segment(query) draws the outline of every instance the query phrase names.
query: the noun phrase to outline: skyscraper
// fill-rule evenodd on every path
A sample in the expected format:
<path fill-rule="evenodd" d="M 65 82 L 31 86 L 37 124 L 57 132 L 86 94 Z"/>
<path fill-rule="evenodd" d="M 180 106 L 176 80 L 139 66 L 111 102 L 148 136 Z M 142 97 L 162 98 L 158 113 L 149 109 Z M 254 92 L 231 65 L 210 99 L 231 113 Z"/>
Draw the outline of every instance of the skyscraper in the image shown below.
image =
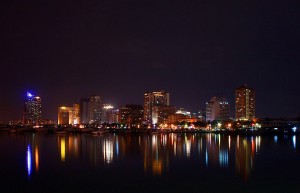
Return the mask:
<path fill-rule="evenodd" d="M 72 120 L 72 124 L 79 124 L 81 123 L 80 118 L 80 105 L 78 104 L 73 104 L 72 113 L 73 113 L 72 118 L 73 118 Z"/>
<path fill-rule="evenodd" d="M 167 93 L 164 91 L 160 91 L 158 92 L 149 92 L 144 94 L 144 121 L 146 121 L 148 123 L 155 123 L 157 122 L 153 122 L 153 107 L 158 106 L 169 106 L 169 93 Z"/>
<path fill-rule="evenodd" d="M 80 101 L 80 120 L 81 124 L 89 124 L 90 119 L 89 116 L 89 99 L 87 98 L 82 98 Z"/>
<path fill-rule="evenodd" d="M 24 112 L 23 123 L 26 125 L 36 125 L 40 123 L 41 119 L 41 99 L 39 96 L 35 96 L 29 92 L 27 92 L 26 99 L 24 103 Z"/>
<path fill-rule="evenodd" d="M 242 85 L 235 90 L 236 104 L 235 109 L 236 115 L 236 119 L 243 120 L 250 120 L 253 118 L 255 118 L 255 90 L 251 88 L 246 85 Z"/>
<path fill-rule="evenodd" d="M 90 123 L 93 124 L 99 124 L 101 123 L 101 119 L 102 105 L 101 96 L 95 95 L 90 97 L 89 106 L 89 111 Z"/>
<path fill-rule="evenodd" d="M 218 120 L 222 121 L 223 120 L 229 119 L 230 111 L 230 106 L 227 99 L 224 97 L 212 97 L 209 102 L 206 103 L 206 121 L 211 121 Z"/>

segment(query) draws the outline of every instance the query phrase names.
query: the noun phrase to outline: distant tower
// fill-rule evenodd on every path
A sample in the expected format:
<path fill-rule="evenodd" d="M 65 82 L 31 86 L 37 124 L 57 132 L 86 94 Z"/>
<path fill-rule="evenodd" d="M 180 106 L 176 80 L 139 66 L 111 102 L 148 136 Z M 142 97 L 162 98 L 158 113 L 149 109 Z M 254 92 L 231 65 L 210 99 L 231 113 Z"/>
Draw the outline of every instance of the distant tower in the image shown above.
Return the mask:
<path fill-rule="evenodd" d="M 24 103 L 24 114 L 23 123 L 26 125 L 37 125 L 40 123 L 41 119 L 41 99 L 39 96 L 35 96 L 29 92 L 27 92 L 26 99 Z"/>
<path fill-rule="evenodd" d="M 169 106 L 169 93 L 167 93 L 163 91 L 158 91 L 160 92 L 149 92 L 144 94 L 144 121 L 146 121 L 148 123 L 154 123 L 153 120 L 153 107 L 158 106 Z"/>
<path fill-rule="evenodd" d="M 206 103 L 206 121 L 223 120 L 229 119 L 230 110 L 230 106 L 227 99 L 224 97 L 212 97 L 209 102 Z"/>
<path fill-rule="evenodd" d="M 89 99 L 87 98 L 82 98 L 80 101 L 80 118 L 81 124 L 89 124 L 90 119 L 89 116 Z"/>
<path fill-rule="evenodd" d="M 246 85 L 242 85 L 235 90 L 236 104 L 235 109 L 236 115 L 236 119 L 246 120 L 250 120 L 253 118 L 255 118 L 255 90 L 251 88 Z"/>
<path fill-rule="evenodd" d="M 95 124 L 99 124 L 101 123 L 101 119 L 102 105 L 101 96 L 97 96 L 95 95 L 90 97 L 89 105 L 89 109 L 90 123 Z"/>

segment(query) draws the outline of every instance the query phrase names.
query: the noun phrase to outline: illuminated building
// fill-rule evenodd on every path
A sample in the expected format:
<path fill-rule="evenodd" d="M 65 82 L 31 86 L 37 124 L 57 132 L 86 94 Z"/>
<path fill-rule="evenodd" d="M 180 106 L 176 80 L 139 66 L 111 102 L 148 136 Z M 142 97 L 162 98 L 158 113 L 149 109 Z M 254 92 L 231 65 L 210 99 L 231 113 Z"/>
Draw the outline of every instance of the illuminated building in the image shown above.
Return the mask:
<path fill-rule="evenodd" d="M 236 104 L 235 109 L 236 115 L 236 119 L 241 120 L 250 120 L 253 118 L 255 118 L 255 90 L 251 88 L 250 89 L 247 85 L 243 85 L 241 86 L 235 90 Z"/>
<path fill-rule="evenodd" d="M 226 98 L 222 97 L 212 97 L 209 102 L 206 103 L 206 121 L 223 120 L 229 119 L 230 110 L 230 106 Z"/>
<path fill-rule="evenodd" d="M 101 119 L 102 105 L 101 97 L 97 95 L 95 95 L 90 97 L 89 105 L 89 109 L 90 123 L 93 124 L 99 124 L 101 123 Z"/>
<path fill-rule="evenodd" d="M 194 119 L 193 117 L 191 118 L 190 116 L 182 114 L 174 114 L 169 116 L 168 115 L 167 123 L 170 124 L 175 124 L 183 122 L 190 123 L 194 123 L 202 120 L 200 120 L 200 119 L 196 117 Z"/>
<path fill-rule="evenodd" d="M 80 118 L 81 124 L 88 124 L 90 119 L 89 116 L 89 99 L 87 98 L 82 98 L 80 101 Z"/>
<path fill-rule="evenodd" d="M 142 123 L 143 115 L 143 107 L 140 105 L 128 104 L 124 106 L 122 106 L 119 110 L 118 123 L 131 125 L 140 124 Z"/>
<path fill-rule="evenodd" d="M 168 116 L 168 124 L 175 124 L 180 122 L 185 121 L 185 120 L 191 118 L 187 115 L 181 114 L 176 114 Z"/>
<path fill-rule="evenodd" d="M 180 114 L 185 115 L 189 117 L 191 117 L 191 113 L 187 111 L 183 108 L 179 108 L 179 110 L 177 110 L 175 114 Z"/>
<path fill-rule="evenodd" d="M 24 114 L 23 123 L 26 125 L 35 125 L 40 123 L 41 119 L 41 99 L 39 96 L 35 96 L 32 94 L 28 92 L 27 91 L 26 101 L 25 99 L 24 106 Z"/>
<path fill-rule="evenodd" d="M 111 114 L 113 112 L 114 108 L 112 105 L 108 104 L 103 104 L 101 116 L 101 121 L 104 122 L 108 123 L 109 121 L 109 114 Z"/>
<path fill-rule="evenodd" d="M 163 123 L 167 123 L 168 117 L 169 116 L 175 114 L 176 110 L 176 107 L 168 106 L 153 106 L 152 109 L 152 123 L 162 124 Z"/>
<path fill-rule="evenodd" d="M 62 106 L 58 108 L 58 124 L 61 125 L 66 125 L 70 124 L 75 125 L 73 124 L 78 124 L 80 123 L 79 112 L 79 104 L 75 104 L 71 107 Z"/>
<path fill-rule="evenodd" d="M 72 124 L 80 124 L 80 108 L 79 104 L 73 104 L 72 115 Z"/>
<path fill-rule="evenodd" d="M 64 125 L 71 124 L 73 112 L 72 114 L 72 107 L 68 107 L 62 106 L 63 107 L 59 107 L 58 110 L 58 124 L 60 125 Z"/>
<path fill-rule="evenodd" d="M 144 94 L 144 121 L 146 121 L 148 123 L 156 123 L 154 119 L 153 121 L 153 107 L 158 106 L 169 106 L 169 93 L 163 92 L 165 91 L 161 91 L 159 92 L 149 92 Z"/>

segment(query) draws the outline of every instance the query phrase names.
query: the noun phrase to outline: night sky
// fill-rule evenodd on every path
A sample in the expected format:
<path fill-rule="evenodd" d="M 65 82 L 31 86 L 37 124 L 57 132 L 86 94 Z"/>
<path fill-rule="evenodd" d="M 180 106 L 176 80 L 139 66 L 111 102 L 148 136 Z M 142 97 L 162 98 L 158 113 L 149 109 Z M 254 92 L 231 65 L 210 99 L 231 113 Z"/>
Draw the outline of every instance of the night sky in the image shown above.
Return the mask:
<path fill-rule="evenodd" d="M 80 98 L 96 94 L 103 96 L 103 102 L 112 104 L 117 107 L 126 103 L 143 104 L 143 92 L 161 90 L 170 91 L 171 105 L 194 111 L 205 108 L 205 102 L 214 96 L 226 96 L 231 104 L 231 114 L 234 115 L 234 89 L 244 83 L 256 90 L 256 114 L 260 117 L 295 117 L 300 115 L 300 10 L 299 0 L 255 0 L 247 1 L 201 0 L 197 1 L 157 0 L 146 1 L 138 0 L 133 1 L 125 0 L 71 1 L 53 0 L 44 1 L 20 0 L 1 1 L 0 12 L 0 54 L 1 73 L 0 120 L 5 121 L 22 117 L 23 103 L 26 91 L 31 91 L 43 98 L 43 117 L 56 120 L 57 106 L 68 105 L 79 102 Z"/>

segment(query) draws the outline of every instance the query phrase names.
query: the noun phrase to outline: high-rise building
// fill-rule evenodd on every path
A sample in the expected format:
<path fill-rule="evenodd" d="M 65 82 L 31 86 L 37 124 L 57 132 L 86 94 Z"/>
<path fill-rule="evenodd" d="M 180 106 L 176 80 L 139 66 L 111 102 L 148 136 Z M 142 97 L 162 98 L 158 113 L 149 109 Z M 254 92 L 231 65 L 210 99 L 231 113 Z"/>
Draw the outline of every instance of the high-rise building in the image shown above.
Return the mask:
<path fill-rule="evenodd" d="M 73 112 L 72 119 L 73 117 L 72 121 L 72 124 L 79 124 L 81 123 L 80 118 L 80 105 L 78 104 L 73 104 L 72 114 Z"/>
<path fill-rule="evenodd" d="M 23 123 L 26 125 L 36 125 L 40 123 L 41 119 L 41 99 L 39 96 L 35 96 L 29 92 L 27 92 L 26 99 L 24 103 L 24 112 Z"/>
<path fill-rule="evenodd" d="M 89 124 L 90 119 L 89 116 L 89 99 L 87 98 L 82 98 L 80 101 L 80 120 L 81 124 Z"/>
<path fill-rule="evenodd" d="M 153 107 L 156 106 L 169 106 L 169 93 L 167 93 L 164 91 L 161 91 L 157 92 L 149 92 L 144 94 L 144 121 L 151 124 L 157 122 L 154 122 L 153 117 Z"/>
<path fill-rule="evenodd" d="M 118 118 L 119 118 L 118 122 L 122 124 L 126 124 L 132 126 L 133 124 L 133 126 L 141 124 L 143 119 L 143 108 L 141 105 L 127 104 L 127 105 L 120 107 L 119 112 Z"/>
<path fill-rule="evenodd" d="M 167 123 L 168 119 L 168 116 L 175 114 L 177 108 L 172 106 L 153 106 L 152 109 L 152 123 L 157 124 L 163 124 Z"/>
<path fill-rule="evenodd" d="M 223 120 L 229 119 L 230 113 L 230 106 L 227 99 L 224 97 L 212 97 L 209 102 L 206 103 L 206 121 L 211 121 L 218 120 L 222 121 Z"/>
<path fill-rule="evenodd" d="M 236 105 L 235 107 L 236 119 L 241 120 L 250 120 L 253 118 L 255 118 L 255 90 L 251 88 L 246 85 L 242 85 L 235 90 Z"/>
<path fill-rule="evenodd" d="M 99 124 L 101 123 L 101 119 L 102 105 L 101 96 L 95 95 L 90 97 L 89 106 L 89 111 L 90 123 L 93 124 Z"/>

